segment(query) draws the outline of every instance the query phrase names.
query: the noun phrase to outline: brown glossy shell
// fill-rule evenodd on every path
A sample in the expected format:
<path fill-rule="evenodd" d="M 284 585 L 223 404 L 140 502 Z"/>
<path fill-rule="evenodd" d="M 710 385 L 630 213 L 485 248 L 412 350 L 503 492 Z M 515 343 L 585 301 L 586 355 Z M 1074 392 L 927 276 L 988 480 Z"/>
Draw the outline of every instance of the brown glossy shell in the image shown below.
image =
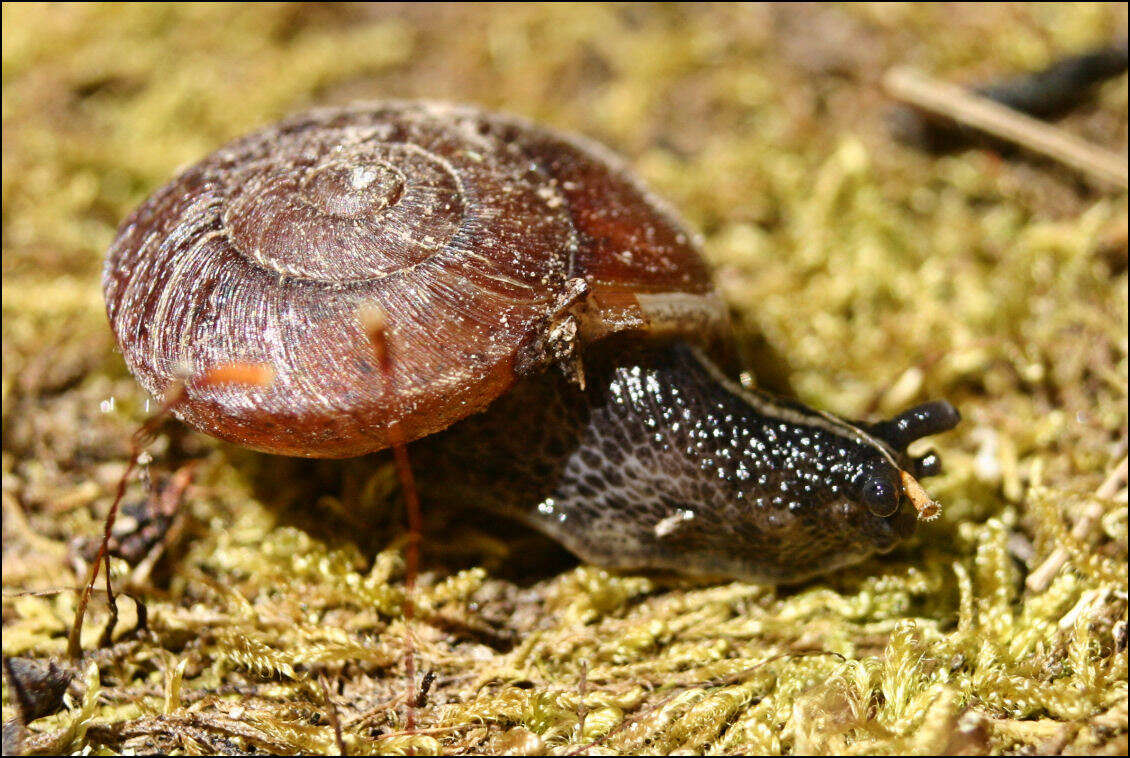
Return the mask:
<path fill-rule="evenodd" d="M 275 369 L 271 386 L 213 385 L 189 379 L 175 414 L 201 431 L 257 449 L 298 456 L 344 457 L 387 447 L 391 425 L 408 442 L 439 430 L 485 407 L 525 374 L 576 348 L 550 342 L 579 328 L 578 342 L 633 328 L 695 333 L 722 323 L 724 316 L 693 237 L 601 148 L 514 119 L 464 107 L 425 103 L 385 103 L 342 109 L 311 111 L 235 141 L 189 168 L 136 209 L 120 228 L 105 266 L 104 289 L 110 321 L 127 364 L 148 391 L 159 396 L 172 381 L 233 363 L 266 363 Z M 387 315 L 389 381 L 385 382 L 359 314 L 375 304 Z"/>

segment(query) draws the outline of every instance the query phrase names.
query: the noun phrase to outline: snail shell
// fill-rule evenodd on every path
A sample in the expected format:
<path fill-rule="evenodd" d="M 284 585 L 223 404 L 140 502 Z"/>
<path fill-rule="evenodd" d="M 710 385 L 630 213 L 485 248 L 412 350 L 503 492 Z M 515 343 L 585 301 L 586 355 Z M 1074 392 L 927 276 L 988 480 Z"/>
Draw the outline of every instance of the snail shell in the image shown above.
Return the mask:
<path fill-rule="evenodd" d="M 393 427 L 406 442 L 426 436 L 484 408 L 525 375 L 572 355 L 576 345 L 629 329 L 700 336 L 726 329 L 726 318 L 694 239 L 662 204 L 648 194 L 601 148 L 512 118 L 449 105 L 394 102 L 370 106 L 312 111 L 237 140 L 189 168 L 143 203 L 122 225 L 104 267 L 104 287 L 109 318 L 128 366 L 150 393 L 160 395 L 176 378 L 189 378 L 176 415 L 209 434 L 259 450 L 296 456 L 345 457 L 387 447 Z M 231 362 L 273 366 L 276 379 L 267 387 L 211 385 L 190 379 Z M 390 380 L 382 380 L 359 312 L 372 305 L 386 313 Z"/>

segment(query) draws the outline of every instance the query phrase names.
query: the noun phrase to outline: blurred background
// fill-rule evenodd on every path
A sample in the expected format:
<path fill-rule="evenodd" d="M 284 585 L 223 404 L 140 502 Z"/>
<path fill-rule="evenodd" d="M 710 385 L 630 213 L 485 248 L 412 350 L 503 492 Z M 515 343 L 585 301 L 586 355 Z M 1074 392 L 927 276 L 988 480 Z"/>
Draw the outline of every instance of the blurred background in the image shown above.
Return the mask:
<path fill-rule="evenodd" d="M 130 495 L 143 504 L 148 480 L 161 484 L 175 460 L 203 460 L 182 506 L 196 525 L 175 558 L 139 588 L 154 630 L 73 680 L 75 704 L 31 725 L 35 749 L 219 750 L 223 738 L 272 752 L 335 748 L 317 676 L 333 679 L 350 749 L 490 752 L 576 748 L 595 738 L 613 752 L 692 750 L 731 752 L 1078 749 L 1126 752 L 1126 483 L 1096 501 L 1093 494 L 1127 456 L 1127 195 L 1041 158 L 976 145 L 938 155 L 895 140 L 881 78 L 893 66 L 909 65 L 943 81 L 976 87 L 1126 37 L 1126 4 L 601 5 L 327 4 L 22 4 L 3 6 L 3 358 L 4 654 L 44 660 L 62 655 L 76 585 L 84 570 L 82 542 L 98 532 L 147 401 L 116 355 L 100 298 L 102 257 L 124 215 L 177 171 L 234 137 L 306 107 L 392 97 L 454 100 L 507 111 L 605 142 L 699 229 L 757 374 L 818 406 L 849 415 L 888 414 L 925 398 L 948 397 L 967 421 L 939 443 L 948 471 L 931 489 L 945 505 L 944 516 L 894 555 L 801 589 L 699 585 L 611 575 L 565 560 L 533 573 L 514 569 L 529 537 L 500 538 L 473 518 L 430 516 L 425 601 L 463 626 L 417 632 L 422 665 L 438 672 L 426 735 L 404 735 L 394 694 L 404 678 L 397 517 L 380 516 L 396 487 L 381 460 L 350 469 L 279 462 L 170 429 L 150 448 L 155 461 Z M 1126 155 L 1127 77 L 1103 83 L 1055 124 L 1066 133 Z M 1023 585 L 1056 544 L 1070 544 L 1078 560 L 1042 589 Z M 702 684 L 784 654 L 813 649 L 842 655 L 775 664 L 736 683 Z M 349 512 L 388 528 L 347 540 Z M 1068 533 L 1088 506 L 1100 514 L 1081 538 Z M 85 647 L 94 648 L 106 610 L 93 608 Z M 968 744 L 955 744 L 958 719 L 977 717 Z M 253 737 L 222 731 L 223 718 L 238 720 Z M 136 568 L 120 559 L 114 575 L 126 583 Z M 15 707 L 6 679 L 4 719 Z"/>

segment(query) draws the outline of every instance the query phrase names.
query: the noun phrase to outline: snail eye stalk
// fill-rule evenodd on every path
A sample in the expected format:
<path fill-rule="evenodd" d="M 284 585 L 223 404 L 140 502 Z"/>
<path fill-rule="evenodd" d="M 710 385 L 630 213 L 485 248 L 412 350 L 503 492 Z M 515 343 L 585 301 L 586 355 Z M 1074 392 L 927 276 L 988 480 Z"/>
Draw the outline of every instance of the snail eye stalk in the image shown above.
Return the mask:
<path fill-rule="evenodd" d="M 960 414 L 954 406 L 946 401 L 940 400 L 925 403 L 910 409 L 887 421 L 876 423 L 870 427 L 870 431 L 890 444 L 897 450 L 902 451 L 911 443 L 919 439 L 954 428 L 961 420 Z"/>
<path fill-rule="evenodd" d="M 914 475 L 917 478 L 931 477 L 940 475 L 943 471 L 943 468 L 940 457 L 935 450 L 930 450 L 913 461 Z"/>

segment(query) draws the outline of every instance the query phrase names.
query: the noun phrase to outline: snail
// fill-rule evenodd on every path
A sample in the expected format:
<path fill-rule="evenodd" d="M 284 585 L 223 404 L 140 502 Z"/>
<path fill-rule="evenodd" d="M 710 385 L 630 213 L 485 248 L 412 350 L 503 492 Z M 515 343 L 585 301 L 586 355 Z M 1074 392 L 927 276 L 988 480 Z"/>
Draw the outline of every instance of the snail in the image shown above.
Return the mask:
<path fill-rule="evenodd" d="M 890 549 L 937 508 L 916 480 L 941 470 L 934 452 L 911 458 L 908 443 L 955 427 L 960 415 L 947 401 L 930 402 L 878 423 L 851 421 L 743 386 L 726 367 L 732 329 L 695 235 L 601 146 L 511 117 L 464 106 L 418 102 L 388 102 L 307 112 L 227 144 L 156 191 L 123 222 L 109 251 L 103 281 L 108 316 L 126 363 L 145 389 L 156 396 L 179 377 L 184 383 L 174 414 L 197 430 L 257 450 L 292 456 L 348 458 L 407 442 L 424 486 L 449 491 L 546 532 L 585 561 L 616 569 L 661 569 L 772 582 L 796 582 Z M 266 385 L 200 381 L 209 370 L 232 365 L 269 365 L 275 379 Z M 368 314 L 382 313 L 386 365 L 373 353 Z"/>

